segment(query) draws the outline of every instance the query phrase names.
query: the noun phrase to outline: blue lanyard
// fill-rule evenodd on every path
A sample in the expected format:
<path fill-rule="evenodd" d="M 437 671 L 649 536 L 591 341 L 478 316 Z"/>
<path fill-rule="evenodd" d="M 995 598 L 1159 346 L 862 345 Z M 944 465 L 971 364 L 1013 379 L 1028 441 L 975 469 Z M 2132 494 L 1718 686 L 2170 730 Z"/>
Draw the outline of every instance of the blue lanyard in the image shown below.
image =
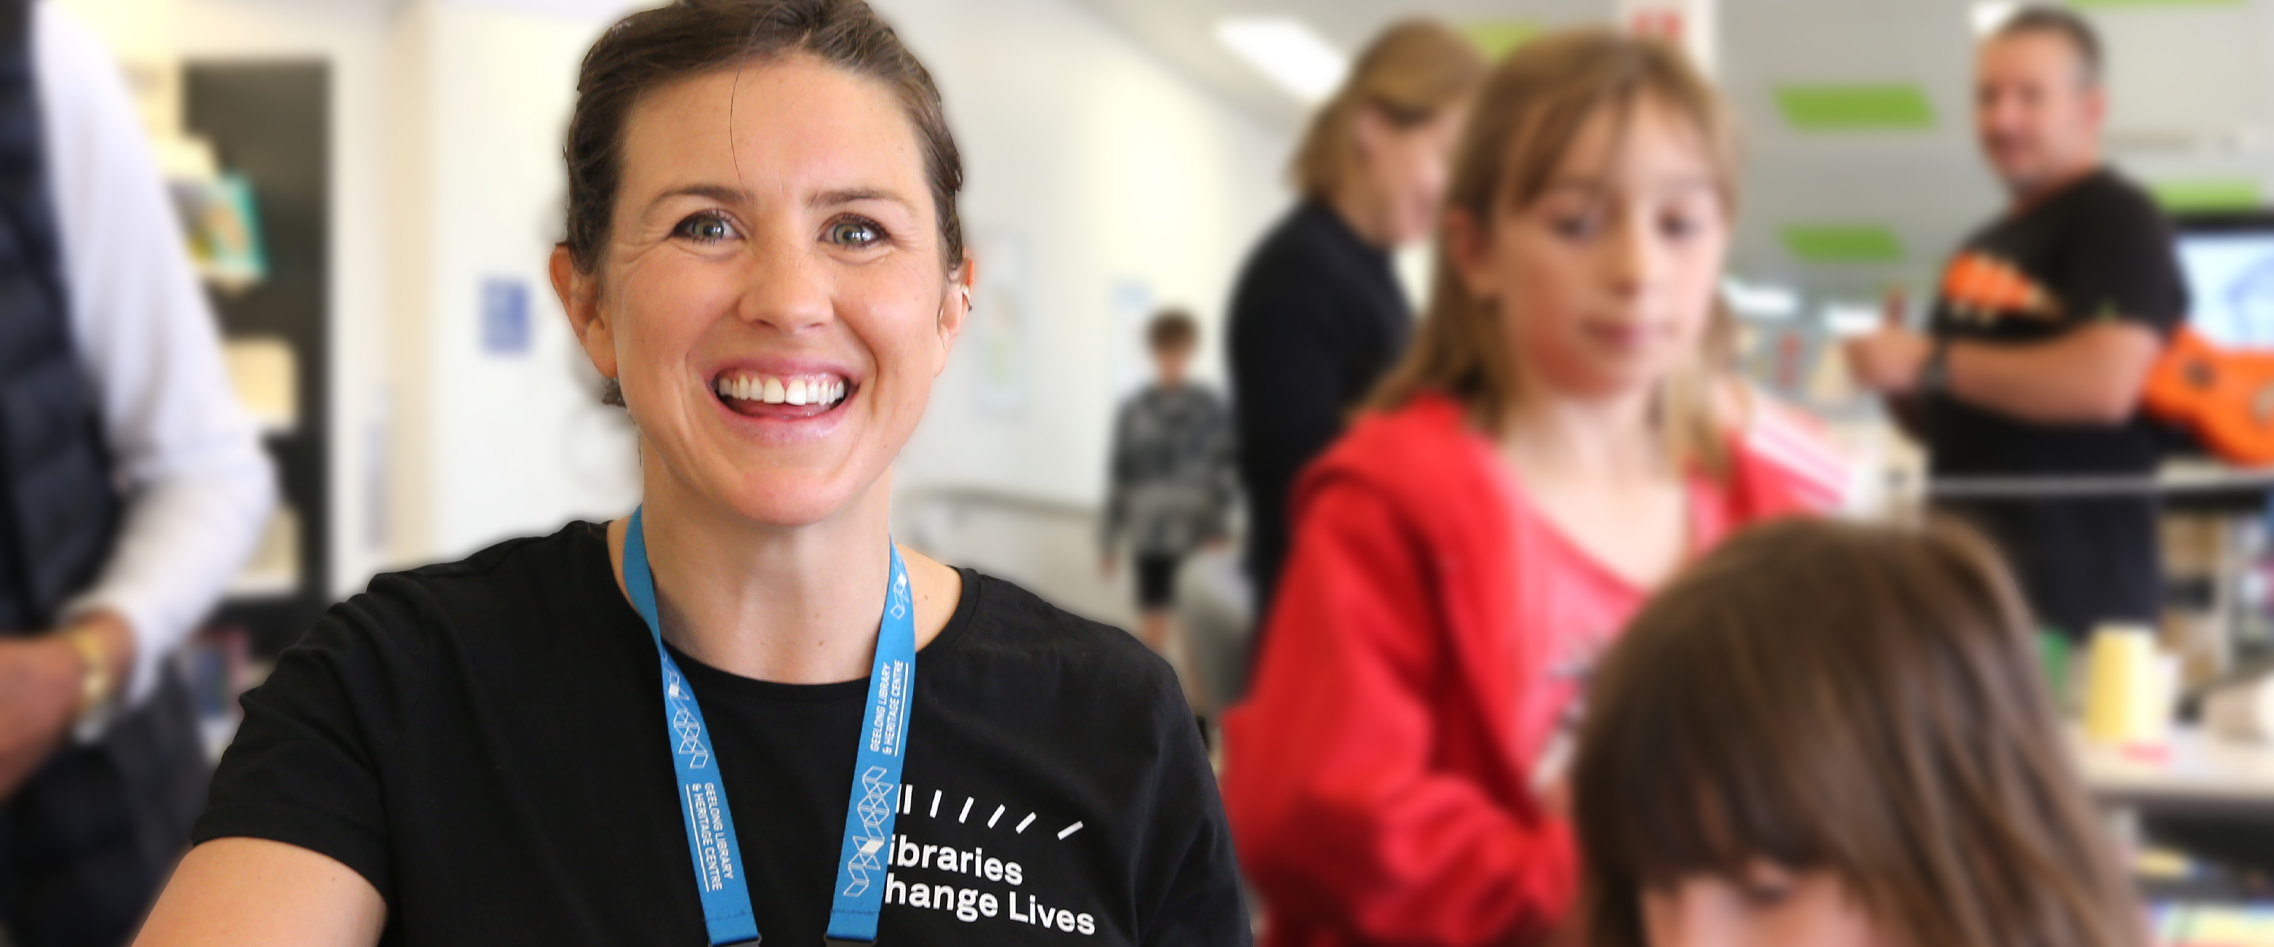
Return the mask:
<path fill-rule="evenodd" d="M 906 570 L 896 547 L 891 548 L 887 602 L 879 631 L 844 832 L 827 933 L 828 942 L 873 943 L 883 902 L 886 848 L 894 827 L 914 684 L 915 654 L 913 610 Z M 690 850 L 711 945 L 715 946 L 759 942 L 743 861 L 723 783 L 713 767 L 712 744 L 695 695 L 662 641 L 653 581 L 646 554 L 640 509 L 631 516 L 624 548 L 623 573 L 632 603 L 650 630 L 661 664 L 666 719 Z"/>

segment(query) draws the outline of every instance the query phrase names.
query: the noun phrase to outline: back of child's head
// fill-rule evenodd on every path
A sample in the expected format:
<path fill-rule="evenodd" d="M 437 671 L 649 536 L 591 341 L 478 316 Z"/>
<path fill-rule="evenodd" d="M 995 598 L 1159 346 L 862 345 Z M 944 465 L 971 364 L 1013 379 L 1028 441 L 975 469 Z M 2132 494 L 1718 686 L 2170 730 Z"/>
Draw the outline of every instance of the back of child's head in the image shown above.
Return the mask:
<path fill-rule="evenodd" d="M 1497 209 L 1529 207 L 1545 194 L 1591 124 L 1606 116 L 1614 120 L 1621 140 L 1647 106 L 1681 124 L 1699 149 L 1724 215 L 1735 215 L 1739 174 L 1733 119 L 1709 81 L 1679 49 L 1662 41 L 1599 29 L 1580 29 L 1555 34 L 1526 43 L 1494 68 L 1475 102 L 1454 159 L 1445 208 L 1488 227 Z M 1408 354 L 1371 399 L 1376 407 L 1393 408 L 1426 391 L 1453 396 L 1489 428 L 1498 427 L 1517 386 L 1518 372 L 1502 320 L 1492 301 L 1473 294 L 1449 254 L 1439 253 L 1429 304 Z M 1707 347 L 1684 377 L 1669 380 L 1671 398 L 1659 413 L 1677 455 L 1715 473 L 1724 463 L 1707 375 L 1720 368 L 1734 330 L 1715 300 L 1698 301 L 1715 307 Z"/>
<path fill-rule="evenodd" d="M 1900 527 L 1792 520 L 1756 528 L 1727 542 L 1663 591 L 1635 618 L 1596 676 L 1571 789 L 1586 868 L 1590 927 L 1602 947 L 1641 947 L 1643 894 L 1702 876 L 1736 879 L 1758 864 L 1832 874 L 1874 922 L 1896 932 L 1900 943 L 1941 947 L 2133 947 L 2141 941 L 2135 902 L 2074 772 L 2036 660 L 2027 614 L 2008 574 L 1983 541 L 1956 526 Z"/>

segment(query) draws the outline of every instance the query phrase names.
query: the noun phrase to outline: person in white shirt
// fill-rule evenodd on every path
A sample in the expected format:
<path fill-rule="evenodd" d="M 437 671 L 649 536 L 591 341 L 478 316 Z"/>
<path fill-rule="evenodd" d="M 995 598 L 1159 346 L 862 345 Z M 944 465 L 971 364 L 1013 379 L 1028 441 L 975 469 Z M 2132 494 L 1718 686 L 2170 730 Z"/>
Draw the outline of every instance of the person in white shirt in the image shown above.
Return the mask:
<path fill-rule="evenodd" d="M 187 699 L 167 660 L 213 605 L 252 548 L 275 502 L 275 479 L 253 424 L 236 402 L 227 382 L 216 325 L 184 250 L 181 230 L 116 64 L 85 29 L 42 0 L 0 0 L 0 938 L 24 947 L 124 944 L 184 845 L 209 773 Z"/>

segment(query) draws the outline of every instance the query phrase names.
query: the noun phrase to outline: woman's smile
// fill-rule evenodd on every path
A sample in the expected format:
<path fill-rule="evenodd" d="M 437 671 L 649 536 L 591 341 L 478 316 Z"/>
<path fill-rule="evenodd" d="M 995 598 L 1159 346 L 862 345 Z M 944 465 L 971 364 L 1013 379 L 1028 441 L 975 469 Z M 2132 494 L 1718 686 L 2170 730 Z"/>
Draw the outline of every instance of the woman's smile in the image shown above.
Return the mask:
<path fill-rule="evenodd" d="M 849 403 L 859 389 L 850 372 L 828 367 L 804 365 L 765 364 L 730 366 L 714 373 L 709 387 L 721 405 L 738 416 L 786 421 L 801 421 L 819 418 Z"/>

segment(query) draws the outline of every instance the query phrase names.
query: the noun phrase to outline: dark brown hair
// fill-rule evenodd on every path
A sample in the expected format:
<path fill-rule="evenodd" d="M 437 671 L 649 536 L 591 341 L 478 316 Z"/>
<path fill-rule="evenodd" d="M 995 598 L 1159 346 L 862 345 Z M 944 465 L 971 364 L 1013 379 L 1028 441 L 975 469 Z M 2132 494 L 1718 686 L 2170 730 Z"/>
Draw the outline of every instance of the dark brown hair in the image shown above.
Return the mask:
<path fill-rule="evenodd" d="M 581 272 L 597 273 L 606 253 L 622 171 L 623 136 L 631 110 L 643 96 L 681 80 L 754 62 L 796 54 L 811 55 L 839 69 L 880 82 L 896 94 L 922 145 L 947 268 L 963 263 L 963 240 L 956 197 L 963 184 L 959 152 L 946 123 L 941 98 L 927 70 L 902 44 L 893 30 L 863 0 L 677 0 L 669 5 L 628 15 L 605 32 L 583 59 L 565 151 L 569 182 L 564 244 Z"/>
<path fill-rule="evenodd" d="M 1156 353 L 1171 349 L 1189 349 L 1197 345 L 1199 334 L 1197 322 L 1189 312 L 1181 308 L 1169 308 L 1161 311 L 1154 316 L 1148 325 L 1146 333 L 1148 348 Z"/>
<path fill-rule="evenodd" d="M 1497 207 L 1526 207 L 1543 194 L 1578 138 L 1598 115 L 1626 119 L 1645 100 L 1664 107 L 1697 131 L 1727 213 L 1736 213 L 1737 175 L 1734 128 L 1722 100 L 1682 52 L 1661 41 L 1590 28 L 1567 32 L 1529 42 L 1493 70 L 1471 113 L 1448 186 L 1447 207 L 1489 227 Z M 1469 292 L 1449 255 L 1440 253 L 1428 310 L 1405 357 L 1369 399 L 1372 407 L 1391 410 L 1423 392 L 1438 392 L 1460 400 L 1486 429 L 1499 433 L 1516 390 L 1517 370 L 1497 307 Z M 1711 390 L 1733 339 L 1733 324 L 1717 302 L 1703 351 L 1662 386 L 1656 416 L 1671 457 L 1708 475 L 1722 474 L 1728 460 Z"/>
<path fill-rule="evenodd" d="M 1309 198 L 1324 198 L 1340 187 L 1357 161 L 1354 125 L 1361 110 L 1374 109 L 1399 128 L 1418 127 L 1472 94 L 1488 67 L 1476 45 L 1439 22 L 1415 19 L 1395 23 L 1362 52 L 1340 90 L 1313 115 L 1290 169 L 1298 193 Z"/>
<path fill-rule="evenodd" d="M 2065 7 L 2042 4 L 2033 4 L 2024 7 L 2003 20 L 1991 34 L 1990 39 L 2001 40 L 2030 35 L 2050 36 L 2066 42 L 2076 55 L 2085 82 L 2089 85 L 2101 82 L 2105 68 L 2105 54 L 2097 32 L 2083 16 Z"/>
<path fill-rule="evenodd" d="M 1640 902 L 1645 891 L 1698 875 L 1740 878 L 1755 861 L 1835 875 L 1874 921 L 1905 935 L 1901 942 L 1942 947 L 2139 947 L 2136 904 L 2074 772 L 2036 664 L 2028 617 L 2009 575 L 1981 539 L 1951 524 L 1895 527 L 1791 519 L 1739 534 L 1669 586 L 1636 617 L 1595 678 L 1572 784 L 1592 935 L 1603 947 L 1643 947 Z"/>

